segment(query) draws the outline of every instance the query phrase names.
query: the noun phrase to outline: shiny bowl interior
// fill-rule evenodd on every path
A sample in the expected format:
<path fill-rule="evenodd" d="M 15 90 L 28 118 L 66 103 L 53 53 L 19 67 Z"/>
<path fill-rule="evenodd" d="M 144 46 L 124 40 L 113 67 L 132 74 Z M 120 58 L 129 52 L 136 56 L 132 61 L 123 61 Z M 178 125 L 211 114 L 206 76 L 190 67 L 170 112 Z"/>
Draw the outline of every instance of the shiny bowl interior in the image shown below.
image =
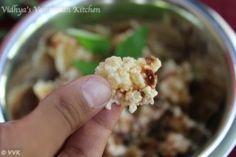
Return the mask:
<path fill-rule="evenodd" d="M 88 24 L 98 23 L 106 21 L 111 21 L 118 22 L 124 19 L 135 18 L 149 20 L 156 20 L 162 18 L 167 15 L 174 16 L 185 22 L 191 23 L 200 32 L 205 35 L 215 51 L 215 54 L 202 54 L 202 57 L 209 57 L 209 60 L 214 60 L 219 64 L 222 69 L 222 80 L 225 81 L 226 97 L 225 104 L 220 114 L 219 123 L 217 123 L 215 134 L 207 144 L 193 156 L 209 156 L 224 138 L 228 131 L 235 117 L 235 74 L 231 52 L 233 51 L 234 47 L 228 43 L 219 27 L 214 26 L 216 21 L 212 19 L 203 16 L 202 12 L 199 8 L 204 7 L 192 2 L 184 2 L 172 0 L 168 1 L 157 0 L 149 1 L 142 0 L 128 1 L 99 0 L 97 1 L 89 1 L 89 3 L 101 9 L 100 14 L 88 13 L 84 14 L 61 12 L 57 9 L 48 9 L 46 14 L 44 9 L 28 17 L 17 27 L 12 32 L 10 36 L 3 45 L 4 54 L 2 55 L 0 69 L 1 76 L 0 81 L 0 88 L 2 89 L 0 95 L 0 103 L 4 111 L 6 120 L 9 119 L 7 108 L 6 97 L 9 88 L 14 85 L 11 81 L 14 77 L 14 70 L 20 65 L 24 58 L 29 58 L 34 51 L 37 44 L 42 34 L 50 30 L 62 30 L 71 27 L 75 27 L 84 24 Z M 63 7 L 67 8 L 72 6 L 76 6 L 80 7 L 84 5 L 88 5 L 88 2 L 77 0 L 79 1 L 53 1 L 42 6 L 43 8 L 50 7 Z"/>

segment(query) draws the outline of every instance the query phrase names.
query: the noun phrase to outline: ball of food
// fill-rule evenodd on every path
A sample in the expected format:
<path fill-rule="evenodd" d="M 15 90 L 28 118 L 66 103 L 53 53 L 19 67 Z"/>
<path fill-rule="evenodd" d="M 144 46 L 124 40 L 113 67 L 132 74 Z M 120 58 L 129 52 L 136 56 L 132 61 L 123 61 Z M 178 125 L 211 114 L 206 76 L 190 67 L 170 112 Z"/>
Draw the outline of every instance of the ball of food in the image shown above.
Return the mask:
<path fill-rule="evenodd" d="M 119 104 L 123 106 L 129 106 L 129 112 L 134 113 L 137 109 L 138 106 L 143 105 L 154 104 L 154 98 L 159 93 L 156 91 L 157 79 L 157 70 L 161 67 L 161 63 L 159 59 L 151 56 L 144 58 L 135 59 L 130 57 L 124 57 L 123 59 L 120 57 L 113 56 L 108 58 L 103 62 L 100 63 L 96 69 L 96 74 L 97 74 L 105 78 L 110 84 L 112 88 L 112 98 L 105 108 L 111 109 L 112 104 Z"/>

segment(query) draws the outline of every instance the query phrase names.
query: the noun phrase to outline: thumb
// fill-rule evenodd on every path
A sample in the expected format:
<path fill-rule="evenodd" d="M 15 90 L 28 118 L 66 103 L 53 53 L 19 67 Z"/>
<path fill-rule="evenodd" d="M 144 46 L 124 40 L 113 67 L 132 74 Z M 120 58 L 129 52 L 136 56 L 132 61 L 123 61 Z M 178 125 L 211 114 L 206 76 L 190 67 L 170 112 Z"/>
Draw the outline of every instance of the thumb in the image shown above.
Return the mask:
<path fill-rule="evenodd" d="M 105 80 L 98 76 L 88 76 L 72 82 L 60 88 L 43 100 L 38 106 L 30 115 L 25 118 L 21 120 L 10 123 L 7 123 L 1 126 L 3 140 L 1 140 L 3 147 L 17 148 L 21 150 L 23 156 L 28 157 L 35 156 L 35 157 L 39 156 L 50 157 L 54 155 L 62 145 L 67 138 L 76 130 L 98 113 L 105 105 L 108 101 L 111 95 L 110 87 Z"/>

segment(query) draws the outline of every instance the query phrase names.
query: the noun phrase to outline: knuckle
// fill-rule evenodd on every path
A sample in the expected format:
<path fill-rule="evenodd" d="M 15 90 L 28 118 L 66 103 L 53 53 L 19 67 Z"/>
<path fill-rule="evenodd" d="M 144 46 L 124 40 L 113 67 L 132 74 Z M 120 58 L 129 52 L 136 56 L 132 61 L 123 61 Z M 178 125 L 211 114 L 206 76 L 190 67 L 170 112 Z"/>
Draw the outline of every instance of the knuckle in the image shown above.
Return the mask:
<path fill-rule="evenodd" d="M 79 108 L 75 107 L 78 105 L 73 102 L 73 101 L 69 99 L 62 93 L 62 95 L 60 92 L 56 93 L 56 101 L 55 103 L 56 109 L 61 117 L 65 120 L 66 123 L 69 127 L 71 131 L 74 131 L 77 127 L 77 126 L 81 121 L 80 115 Z"/>
<path fill-rule="evenodd" d="M 68 147 L 64 150 L 63 151 L 58 157 L 88 157 L 85 152 L 81 149 L 77 147 L 73 146 L 69 147 Z"/>
<path fill-rule="evenodd" d="M 103 121 L 97 118 L 93 118 L 94 123 L 98 126 L 105 131 L 108 131 L 110 134 L 112 132 L 112 128 L 104 123 Z"/>

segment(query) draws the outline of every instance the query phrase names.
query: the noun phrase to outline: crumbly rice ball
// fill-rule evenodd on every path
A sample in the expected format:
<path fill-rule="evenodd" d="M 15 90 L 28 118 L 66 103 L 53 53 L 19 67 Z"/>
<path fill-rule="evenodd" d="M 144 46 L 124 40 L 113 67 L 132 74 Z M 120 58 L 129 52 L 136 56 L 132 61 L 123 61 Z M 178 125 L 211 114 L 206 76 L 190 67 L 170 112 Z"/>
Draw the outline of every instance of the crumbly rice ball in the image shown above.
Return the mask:
<path fill-rule="evenodd" d="M 108 58 L 103 62 L 100 63 L 96 70 L 96 74 L 100 75 L 106 79 L 110 84 L 112 88 L 112 98 L 105 108 L 111 109 L 111 105 L 115 103 L 120 105 L 129 107 L 129 112 L 134 113 L 139 105 L 143 105 L 154 104 L 154 98 L 158 93 L 155 88 L 157 84 L 157 70 L 161 67 L 161 63 L 159 59 L 151 56 L 144 58 L 135 59 L 130 57 L 124 57 L 123 59 L 120 57 L 113 56 Z"/>
<path fill-rule="evenodd" d="M 59 32 L 55 33 L 53 33 L 48 36 L 46 41 L 47 49 L 48 54 L 53 58 L 56 70 L 62 75 L 71 67 L 73 62 L 77 59 L 81 59 L 87 61 L 89 61 L 93 59 L 93 58 L 92 54 L 82 47 L 80 45 L 76 40 L 76 39 L 66 34 Z"/>
<path fill-rule="evenodd" d="M 193 78 L 192 73 L 191 67 L 189 63 L 185 62 L 180 65 L 176 64 L 173 60 L 169 60 L 171 61 L 166 62 L 162 70 L 162 80 L 159 87 L 160 95 L 164 97 L 166 99 L 170 100 L 172 103 L 177 104 L 185 105 L 190 103 L 191 101 L 191 96 L 189 93 L 188 89 L 189 83 L 192 79 Z"/>

